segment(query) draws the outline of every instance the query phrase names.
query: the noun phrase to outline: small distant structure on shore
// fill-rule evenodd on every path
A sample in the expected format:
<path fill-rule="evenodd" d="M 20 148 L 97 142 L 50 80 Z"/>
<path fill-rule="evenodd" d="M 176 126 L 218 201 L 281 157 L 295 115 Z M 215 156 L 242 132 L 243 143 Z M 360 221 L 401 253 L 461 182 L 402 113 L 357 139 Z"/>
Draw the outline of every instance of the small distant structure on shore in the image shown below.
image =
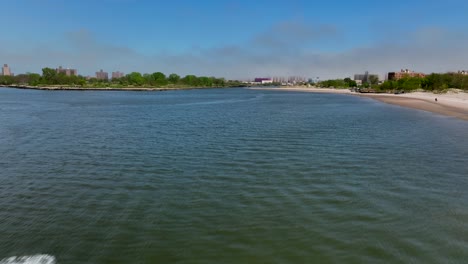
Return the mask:
<path fill-rule="evenodd" d="M 360 85 L 364 83 L 370 83 L 372 78 L 378 80 L 379 78 L 378 74 L 369 74 L 369 72 L 367 71 L 363 74 L 355 74 L 354 77 L 354 82 L 355 80 L 357 84 Z"/>
<path fill-rule="evenodd" d="M 254 83 L 259 84 L 268 84 L 273 83 L 273 79 L 271 78 L 255 78 L 254 81 Z"/>
<path fill-rule="evenodd" d="M 306 82 L 306 78 L 302 76 L 290 76 L 288 79 L 288 83 L 291 84 L 305 83 Z"/>
<path fill-rule="evenodd" d="M 67 76 L 77 76 L 77 70 L 75 69 L 66 68 L 66 69 L 61 66 L 58 66 L 60 67 L 56 69 L 56 71 L 58 74 L 62 73 L 66 75 Z"/>
<path fill-rule="evenodd" d="M 466 70 L 461 70 L 457 72 L 459 73 L 458 74 L 464 75 L 468 75 L 468 71 Z"/>
<path fill-rule="evenodd" d="M 96 72 L 96 79 L 101 80 L 108 80 L 109 78 L 108 72 L 105 72 L 101 69 L 100 71 Z"/>
<path fill-rule="evenodd" d="M 112 79 L 118 79 L 123 77 L 124 75 L 124 73 L 119 71 L 115 71 L 117 72 L 112 72 Z"/>
<path fill-rule="evenodd" d="M 2 68 L 2 75 L 5 76 L 12 76 L 13 74 L 11 72 L 10 67 L 6 64 L 4 64 Z"/>
<path fill-rule="evenodd" d="M 293 85 L 301 83 L 308 83 L 308 79 L 306 77 L 298 76 L 280 77 L 277 76 L 272 78 L 273 83 L 277 83 L 283 85 Z"/>
<path fill-rule="evenodd" d="M 401 71 L 399 72 L 389 72 L 388 75 L 388 80 L 393 81 L 399 80 L 406 77 L 417 77 L 422 78 L 426 76 L 426 74 L 418 72 L 407 70 L 409 69 L 401 69 Z"/>
<path fill-rule="evenodd" d="M 279 83 L 284 84 L 282 83 L 287 83 L 287 78 L 283 77 L 273 77 L 273 82 L 275 83 Z"/>

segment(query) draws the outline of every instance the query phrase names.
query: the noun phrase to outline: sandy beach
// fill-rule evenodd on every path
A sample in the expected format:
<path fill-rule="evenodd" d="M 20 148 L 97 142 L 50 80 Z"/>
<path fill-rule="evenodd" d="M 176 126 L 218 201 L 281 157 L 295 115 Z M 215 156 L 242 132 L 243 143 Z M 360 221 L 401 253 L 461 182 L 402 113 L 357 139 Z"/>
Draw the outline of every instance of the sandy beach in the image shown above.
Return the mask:
<path fill-rule="evenodd" d="M 302 92 L 325 93 L 346 94 L 371 98 L 386 103 L 397 105 L 404 107 L 422 110 L 444 115 L 466 120 L 468 121 L 468 93 L 460 91 L 456 92 L 452 91 L 444 94 L 436 94 L 428 92 L 419 92 L 400 94 L 396 95 L 392 94 L 355 93 L 345 89 L 316 88 L 296 87 L 292 87 L 290 88 L 251 88 L 254 89 L 259 89 Z M 434 101 L 436 97 L 438 101 Z"/>

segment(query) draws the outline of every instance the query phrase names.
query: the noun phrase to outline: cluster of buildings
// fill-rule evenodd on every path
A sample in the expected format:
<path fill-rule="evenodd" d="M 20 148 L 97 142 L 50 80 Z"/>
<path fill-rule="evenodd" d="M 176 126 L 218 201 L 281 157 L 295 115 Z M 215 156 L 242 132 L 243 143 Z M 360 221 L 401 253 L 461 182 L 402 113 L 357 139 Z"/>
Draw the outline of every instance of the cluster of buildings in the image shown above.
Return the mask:
<path fill-rule="evenodd" d="M 252 81 L 247 81 L 247 83 L 256 84 L 265 84 L 276 83 L 280 83 L 283 85 L 292 85 L 300 83 L 305 83 L 308 81 L 305 77 L 299 76 L 291 76 L 289 77 L 258 77 L 256 78 Z"/>
<path fill-rule="evenodd" d="M 99 80 L 107 80 L 109 79 L 109 75 L 108 72 L 105 72 L 101 69 L 100 71 L 96 72 L 96 76 L 95 78 Z M 124 76 L 124 73 L 119 71 L 115 72 L 112 72 L 112 76 L 111 74 L 112 79 L 116 79 L 121 78 Z"/>
<path fill-rule="evenodd" d="M 109 73 L 101 69 L 100 71 L 96 72 L 96 76 L 95 78 L 99 80 L 109 80 Z M 112 72 L 112 76 L 111 74 L 112 79 L 118 79 L 123 77 L 126 75 L 122 72 L 118 71 L 114 72 Z M 91 77 L 88 77 L 88 79 L 91 79 Z"/>
<path fill-rule="evenodd" d="M 77 76 L 77 70 L 75 69 L 66 68 L 66 69 L 61 66 L 55 70 L 57 71 L 55 72 L 64 74 L 67 76 Z M 95 73 L 95 78 L 99 80 L 109 80 L 109 74 L 101 69 L 101 70 Z M 112 79 L 121 78 L 124 76 L 124 73 L 119 71 L 115 71 L 117 72 L 112 72 Z M 93 77 L 89 76 L 88 75 L 87 79 L 91 79 Z"/>
<path fill-rule="evenodd" d="M 58 67 L 60 68 L 56 68 L 56 72 L 59 74 L 61 74 L 61 73 L 66 75 L 67 76 L 77 76 L 77 70 L 75 69 L 66 68 L 66 69 L 61 66 Z"/>
<path fill-rule="evenodd" d="M 101 69 L 101 70 L 95 73 L 95 78 L 99 80 L 109 80 L 109 76 L 108 72 L 106 72 Z M 119 71 L 116 71 L 111 73 L 111 78 L 114 79 L 122 78 L 124 75 L 124 73 Z M 90 78 L 92 77 L 87 77 Z"/>
<path fill-rule="evenodd" d="M 425 73 L 413 71 L 408 69 L 401 69 L 400 71 L 396 72 L 389 72 L 386 76 L 386 80 L 395 81 L 397 81 L 403 78 L 408 77 L 416 77 L 423 78 L 427 75 Z M 379 79 L 377 74 L 370 74 L 367 72 L 363 73 L 365 74 L 356 74 L 354 75 L 354 79 L 357 83 L 359 85 L 366 82 L 369 83 L 371 78 L 375 78 Z M 468 70 L 460 70 L 457 72 L 453 72 L 453 74 L 455 74 L 468 75 Z"/>
<path fill-rule="evenodd" d="M 371 83 L 371 80 L 374 79 L 378 80 L 379 78 L 380 77 L 376 74 L 369 74 L 369 72 L 367 71 L 363 74 L 355 74 L 354 77 L 354 81 L 355 81 L 357 85 L 361 85 L 364 83 Z"/>
<path fill-rule="evenodd" d="M 287 77 L 275 77 L 273 78 L 273 82 L 277 83 L 286 84 L 292 84 L 303 83 L 307 82 L 307 79 L 305 77 L 299 76 L 291 76 Z"/>
<path fill-rule="evenodd" d="M 402 69 L 398 72 L 389 72 L 386 76 L 386 80 L 395 81 L 399 80 L 406 77 L 417 77 L 422 78 L 426 76 L 426 74 L 424 73 L 412 71 L 408 69 Z M 379 80 L 379 76 L 376 74 L 370 74 L 367 71 L 363 74 L 356 74 L 354 75 L 354 79 L 359 86 L 363 83 L 371 83 L 371 79 L 378 80 Z M 462 71 L 457 72 L 462 74 Z"/>
<path fill-rule="evenodd" d="M 62 66 L 60 66 L 54 70 L 59 74 L 63 74 L 67 76 L 78 76 L 78 72 L 77 69 L 65 68 L 64 69 Z M 95 78 L 99 80 L 108 80 L 109 76 L 108 72 L 104 72 L 101 68 L 101 70 L 97 72 Z M 11 71 L 10 67 L 6 64 L 4 64 L 1 71 L 1 76 L 14 76 L 14 75 Z M 124 73 L 119 71 L 115 71 L 117 72 L 112 72 L 112 76 L 111 74 L 112 79 L 122 78 L 124 75 Z M 87 76 L 88 80 L 89 79 L 93 77 Z"/>

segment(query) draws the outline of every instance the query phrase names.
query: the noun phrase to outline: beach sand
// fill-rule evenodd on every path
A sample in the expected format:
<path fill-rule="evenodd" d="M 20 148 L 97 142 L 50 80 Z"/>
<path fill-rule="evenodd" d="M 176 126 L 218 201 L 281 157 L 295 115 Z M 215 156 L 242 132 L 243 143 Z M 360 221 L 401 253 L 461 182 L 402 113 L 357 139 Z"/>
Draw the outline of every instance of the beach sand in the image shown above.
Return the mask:
<path fill-rule="evenodd" d="M 345 89 L 316 88 L 294 87 L 290 88 L 251 88 L 254 89 L 262 89 L 271 90 L 290 91 L 324 93 L 346 94 L 371 98 L 386 103 L 397 105 L 404 107 L 422 110 L 430 112 L 462 119 L 468 121 L 468 93 L 462 92 L 450 92 L 443 94 L 436 94 L 428 92 L 419 92 L 400 94 L 396 95 L 392 94 L 355 93 Z M 434 101 L 436 97 L 438 101 Z"/>

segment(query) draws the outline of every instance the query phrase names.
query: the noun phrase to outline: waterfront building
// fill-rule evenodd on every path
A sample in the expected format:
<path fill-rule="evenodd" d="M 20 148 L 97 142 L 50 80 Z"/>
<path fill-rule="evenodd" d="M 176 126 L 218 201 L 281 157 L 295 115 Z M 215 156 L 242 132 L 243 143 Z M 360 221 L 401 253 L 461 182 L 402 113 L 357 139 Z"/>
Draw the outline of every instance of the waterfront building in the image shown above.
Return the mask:
<path fill-rule="evenodd" d="M 284 77 L 273 77 L 273 82 L 276 83 L 286 83 L 286 78 Z"/>
<path fill-rule="evenodd" d="M 108 80 L 109 76 L 108 77 L 108 72 L 105 72 L 101 69 L 100 71 L 96 72 L 96 79 L 101 80 Z"/>
<path fill-rule="evenodd" d="M 380 77 L 376 74 L 369 74 L 369 72 L 367 71 L 363 74 L 355 74 L 354 77 L 354 81 L 358 82 L 362 84 L 363 83 L 370 83 L 370 80 L 373 78 L 377 79 Z"/>
<path fill-rule="evenodd" d="M 271 81 L 274 83 L 280 83 L 284 85 L 290 84 L 305 83 L 309 80 L 305 77 L 300 76 L 296 76 L 282 77 L 276 76 L 278 77 L 268 78 L 273 80 Z"/>
<path fill-rule="evenodd" d="M 12 76 L 12 74 L 10 68 L 7 64 L 4 64 L 2 68 L 2 75 L 5 76 Z"/>
<path fill-rule="evenodd" d="M 117 72 L 112 72 L 112 79 L 116 79 L 121 78 L 124 76 L 124 73 L 119 71 L 115 71 Z"/>
<path fill-rule="evenodd" d="M 411 71 L 407 69 L 403 69 L 399 72 L 389 72 L 388 75 L 388 80 L 399 80 L 405 77 L 417 77 L 422 78 L 426 76 L 426 74 L 417 72 Z"/>
<path fill-rule="evenodd" d="M 60 67 L 56 69 L 56 72 L 60 74 L 61 73 L 65 74 L 67 76 L 77 76 L 77 71 L 76 69 L 62 68 L 62 66 L 58 66 Z"/>
<path fill-rule="evenodd" d="M 255 83 L 264 84 L 273 83 L 273 80 L 270 78 L 255 78 L 254 81 Z"/>

